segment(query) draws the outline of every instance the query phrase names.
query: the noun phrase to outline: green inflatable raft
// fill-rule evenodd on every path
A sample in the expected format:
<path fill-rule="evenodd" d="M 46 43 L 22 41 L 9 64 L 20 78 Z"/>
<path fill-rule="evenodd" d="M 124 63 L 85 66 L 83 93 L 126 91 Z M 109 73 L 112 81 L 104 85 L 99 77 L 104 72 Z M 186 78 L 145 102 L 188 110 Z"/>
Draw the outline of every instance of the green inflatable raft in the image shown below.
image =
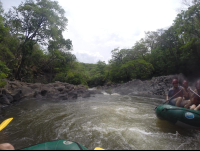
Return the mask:
<path fill-rule="evenodd" d="M 65 140 L 55 140 L 57 141 L 52 141 L 39 144 L 25 148 L 21 149 L 22 150 L 88 150 L 87 148 L 82 145 L 78 143 Z"/>
<path fill-rule="evenodd" d="M 188 109 L 186 109 L 181 107 L 171 106 L 173 105 L 162 104 L 164 105 L 159 105 L 155 110 L 155 112 L 158 118 L 162 120 L 166 120 L 178 126 L 185 127 L 183 128 L 195 129 L 199 129 L 200 131 L 200 111 L 196 111 Z"/>

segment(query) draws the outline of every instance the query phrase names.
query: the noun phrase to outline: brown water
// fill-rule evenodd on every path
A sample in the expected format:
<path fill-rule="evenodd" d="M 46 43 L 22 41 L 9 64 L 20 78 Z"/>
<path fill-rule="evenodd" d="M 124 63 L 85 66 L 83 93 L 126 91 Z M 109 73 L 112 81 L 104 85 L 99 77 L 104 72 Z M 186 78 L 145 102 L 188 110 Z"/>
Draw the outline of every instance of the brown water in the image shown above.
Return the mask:
<path fill-rule="evenodd" d="M 80 98 L 78 100 L 70 101 L 48 100 L 38 100 L 34 99 L 30 100 L 26 99 L 10 106 L 6 108 L 1 112 L 4 117 L 0 120 L 2 121 L 7 118 L 14 117 L 13 121 L 4 129 L 0 133 L 0 143 L 9 142 L 17 149 L 19 149 L 40 143 L 60 139 L 64 139 L 77 142 L 89 149 L 93 149 L 96 147 L 113 150 L 131 150 L 140 149 L 163 150 L 170 149 L 168 150 L 181 149 L 200 149 L 200 132 L 195 130 L 189 130 L 180 128 L 165 121 L 162 121 L 157 118 L 153 109 L 159 104 L 163 103 L 163 100 L 154 98 L 122 96 L 117 94 L 115 95 L 95 95 L 95 97 L 85 98 L 86 99 Z"/>

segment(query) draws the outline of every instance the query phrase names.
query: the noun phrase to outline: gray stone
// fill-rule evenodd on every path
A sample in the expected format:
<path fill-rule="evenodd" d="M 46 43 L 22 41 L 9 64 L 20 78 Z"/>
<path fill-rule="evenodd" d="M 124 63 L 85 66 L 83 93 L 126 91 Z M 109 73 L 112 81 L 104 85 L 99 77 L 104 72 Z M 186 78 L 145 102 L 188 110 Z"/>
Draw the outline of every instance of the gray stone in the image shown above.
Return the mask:
<path fill-rule="evenodd" d="M 31 85 L 29 84 L 28 88 L 29 87 L 33 89 L 40 89 L 42 85 L 40 84 L 42 83 L 36 83 Z"/>
<path fill-rule="evenodd" d="M 64 100 L 68 100 L 68 94 L 59 94 L 58 97 L 59 99 Z"/>
<path fill-rule="evenodd" d="M 0 94 L 0 103 L 3 104 L 9 105 L 10 103 L 10 102 L 6 95 L 4 94 Z"/>
<path fill-rule="evenodd" d="M 34 94 L 34 90 L 29 87 L 25 86 L 20 87 L 22 88 L 17 88 L 22 91 L 22 97 L 29 97 L 27 96 L 32 97 Z"/>
<path fill-rule="evenodd" d="M 42 96 L 40 92 L 36 91 L 35 90 L 34 97 L 39 99 L 43 97 Z"/>
<path fill-rule="evenodd" d="M 86 98 L 91 96 L 90 92 L 87 92 L 81 95 L 83 96 L 81 97 Z"/>
<path fill-rule="evenodd" d="M 76 99 L 77 99 L 78 95 L 76 90 L 72 91 L 71 90 L 68 94 L 69 98 Z"/>
<path fill-rule="evenodd" d="M 42 90 L 41 93 L 42 96 L 45 96 L 46 95 L 48 91 L 46 90 Z"/>
<path fill-rule="evenodd" d="M 13 101 L 19 101 L 22 97 L 22 90 L 16 90 L 11 94 L 13 98 Z"/>
<path fill-rule="evenodd" d="M 65 86 L 58 86 L 60 87 L 55 87 L 55 89 L 59 91 L 63 91 L 65 88 Z"/>

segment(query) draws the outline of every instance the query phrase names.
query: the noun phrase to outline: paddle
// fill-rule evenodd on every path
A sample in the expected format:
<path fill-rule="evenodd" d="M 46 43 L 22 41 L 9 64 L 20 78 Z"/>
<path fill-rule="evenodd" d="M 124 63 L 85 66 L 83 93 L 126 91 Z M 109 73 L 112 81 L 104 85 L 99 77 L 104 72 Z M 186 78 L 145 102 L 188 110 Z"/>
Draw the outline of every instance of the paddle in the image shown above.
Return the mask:
<path fill-rule="evenodd" d="M 200 96 L 189 87 L 190 91 L 191 91 L 199 97 L 200 97 Z"/>
<path fill-rule="evenodd" d="M 98 147 L 97 147 L 93 150 L 105 150 L 105 149 Z"/>
<path fill-rule="evenodd" d="M 169 99 L 164 102 L 163 104 L 167 103 L 169 101 L 179 93 L 183 90 L 182 89 L 174 95 Z M 156 106 L 154 110 L 156 110 L 157 107 Z"/>
<path fill-rule="evenodd" d="M 182 89 L 174 95 L 169 99 L 164 102 L 163 104 L 164 104 L 169 101 L 179 93 L 183 90 Z"/>
<path fill-rule="evenodd" d="M 14 118 L 10 118 L 5 120 L 0 124 L 0 131 L 6 127 L 13 119 Z"/>

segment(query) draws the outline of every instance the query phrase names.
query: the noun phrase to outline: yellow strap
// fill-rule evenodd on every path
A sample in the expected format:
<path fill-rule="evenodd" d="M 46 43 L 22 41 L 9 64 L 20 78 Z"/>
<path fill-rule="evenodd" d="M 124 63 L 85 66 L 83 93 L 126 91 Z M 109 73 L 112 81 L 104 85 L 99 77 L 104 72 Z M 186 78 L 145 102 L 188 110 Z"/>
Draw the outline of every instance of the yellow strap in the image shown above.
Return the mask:
<path fill-rule="evenodd" d="M 10 118 L 5 120 L 0 124 L 0 131 L 6 127 L 12 120 L 14 118 Z"/>
<path fill-rule="evenodd" d="M 97 147 L 93 150 L 105 150 L 105 149 L 98 147 Z"/>

